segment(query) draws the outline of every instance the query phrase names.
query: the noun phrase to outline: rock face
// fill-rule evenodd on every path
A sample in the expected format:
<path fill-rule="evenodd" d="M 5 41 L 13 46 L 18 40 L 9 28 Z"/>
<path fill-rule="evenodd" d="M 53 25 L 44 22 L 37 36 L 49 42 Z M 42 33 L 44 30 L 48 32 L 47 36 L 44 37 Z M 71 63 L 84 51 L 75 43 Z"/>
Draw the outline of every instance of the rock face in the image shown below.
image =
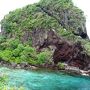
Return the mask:
<path fill-rule="evenodd" d="M 50 45 L 54 45 L 55 44 L 60 40 L 55 31 L 53 30 L 47 29 L 49 30 L 41 29 L 36 29 L 32 31 L 32 40 L 33 46 L 39 50 L 43 48 L 48 47 Z"/>
<path fill-rule="evenodd" d="M 87 33 L 85 23 L 86 23 L 85 19 L 83 15 L 81 15 L 83 16 L 79 15 L 84 13 L 78 9 L 77 13 L 75 12 L 77 8 L 78 7 L 73 8 L 73 3 L 69 0 L 68 1 L 64 0 L 63 1 L 59 0 L 60 1 L 56 0 L 54 5 L 55 5 L 58 7 L 53 6 L 53 0 L 50 0 L 48 4 L 47 1 L 42 1 L 41 4 L 37 5 L 40 9 L 41 8 L 42 11 L 52 17 L 55 18 L 62 27 L 68 30 L 72 29 L 75 31 L 73 33 L 79 34 L 77 35 L 80 36 L 83 38 L 87 38 Z M 59 2 L 61 2 L 62 5 L 61 6 L 61 8 L 57 6 L 56 4 Z M 63 6 L 62 6 L 64 1 L 65 2 L 66 2 L 67 7 L 63 8 L 62 7 L 65 7 Z M 70 4 L 69 6 L 68 8 L 68 4 Z M 81 19 L 81 20 L 78 19 L 82 18 Z M 82 35 L 83 33 L 84 35 L 85 36 Z M 45 3 L 47 4 L 42 4 Z M 78 16 L 77 14 L 78 12 Z M 72 19 L 73 18 L 75 19 Z"/>
<path fill-rule="evenodd" d="M 54 64 L 55 62 L 56 64 L 61 61 L 61 62 L 65 62 L 72 66 L 77 67 L 81 68 L 79 69 L 84 69 L 88 64 L 87 59 L 88 55 L 87 57 L 86 53 L 83 52 L 83 48 L 80 43 L 80 42 L 70 45 L 68 42 L 64 42 L 60 44 L 57 44 L 56 48 L 57 47 L 53 55 Z"/>
<path fill-rule="evenodd" d="M 46 48 L 50 46 L 54 46 L 57 48 L 54 48 L 53 59 L 54 63 L 57 64 L 59 62 L 64 62 L 68 63 L 68 65 L 76 67 L 79 67 L 80 69 L 84 69 L 89 65 L 89 61 L 90 57 L 84 52 L 84 48 L 82 46 L 80 42 L 74 43 L 70 43 L 70 42 L 65 40 L 58 36 L 54 30 L 46 30 L 48 31 L 40 29 L 38 30 L 33 31 L 33 38 L 32 36 L 33 43 L 33 47 L 34 45 L 37 49 L 39 51 L 44 48 Z"/>
<path fill-rule="evenodd" d="M 27 43 L 25 42 L 29 41 L 31 34 L 32 33 L 28 30 L 23 30 L 23 33 L 21 37 L 20 38 L 22 42 L 23 43 Z"/>
<path fill-rule="evenodd" d="M 27 40 L 28 40 L 28 36 L 27 32 L 37 28 L 40 27 L 46 28 L 47 26 L 47 29 L 54 28 L 56 30 L 57 30 L 61 28 L 71 31 L 75 31 L 72 33 L 79 35 L 77 36 L 81 36 L 83 38 L 87 38 L 86 25 L 85 26 L 86 22 L 83 12 L 84 11 L 82 11 L 73 5 L 72 1 L 70 0 L 41 0 L 39 3 L 31 5 L 29 5 L 22 9 L 19 9 L 9 13 L 9 14 L 5 16 L 3 20 L 1 22 L 1 29 L 2 33 L 4 36 L 12 38 L 14 35 L 14 37 L 17 36 L 17 37 L 22 36 L 19 38 L 23 39 L 23 42 Z M 25 32 L 24 35 L 20 32 Z M 20 35 L 17 34 L 20 33 Z"/>

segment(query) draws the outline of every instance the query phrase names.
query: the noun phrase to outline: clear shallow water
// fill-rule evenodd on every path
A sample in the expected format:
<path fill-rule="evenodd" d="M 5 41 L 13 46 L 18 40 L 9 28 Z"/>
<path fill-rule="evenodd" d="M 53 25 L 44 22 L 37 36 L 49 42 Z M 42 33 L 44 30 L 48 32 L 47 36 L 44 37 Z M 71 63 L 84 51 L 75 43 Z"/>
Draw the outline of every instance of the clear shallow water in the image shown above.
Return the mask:
<path fill-rule="evenodd" d="M 0 73 L 4 73 L 4 74 L 8 75 L 9 78 L 8 85 L 13 86 L 21 87 L 19 86 L 21 86 L 25 88 L 25 90 L 90 90 L 90 78 L 88 77 L 72 76 L 62 73 L 57 72 L 45 71 L 33 71 L 17 70 L 12 70 L 5 68 L 0 68 Z"/>

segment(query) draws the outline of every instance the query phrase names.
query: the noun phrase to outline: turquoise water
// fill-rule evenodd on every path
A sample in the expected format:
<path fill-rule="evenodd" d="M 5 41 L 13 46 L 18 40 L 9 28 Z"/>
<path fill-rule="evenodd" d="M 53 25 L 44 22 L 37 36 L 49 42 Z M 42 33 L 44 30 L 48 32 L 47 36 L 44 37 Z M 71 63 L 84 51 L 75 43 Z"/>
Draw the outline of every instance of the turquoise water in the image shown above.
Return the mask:
<path fill-rule="evenodd" d="M 4 74 L 8 75 L 9 78 L 8 85 L 13 86 L 21 87 L 19 86 L 21 86 L 25 88 L 25 90 L 90 90 L 90 78 L 88 77 L 72 76 L 62 73 L 57 72 L 45 71 L 46 70 L 42 71 L 33 71 L 17 70 L 12 70 L 5 68 L 0 68 L 0 73 L 4 73 Z"/>

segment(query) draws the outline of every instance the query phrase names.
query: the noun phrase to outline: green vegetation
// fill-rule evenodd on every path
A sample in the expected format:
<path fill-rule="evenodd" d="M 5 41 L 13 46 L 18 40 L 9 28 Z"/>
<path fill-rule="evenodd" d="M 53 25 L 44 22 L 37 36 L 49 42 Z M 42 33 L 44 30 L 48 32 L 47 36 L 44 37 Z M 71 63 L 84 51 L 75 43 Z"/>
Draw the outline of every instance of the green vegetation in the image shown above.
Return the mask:
<path fill-rule="evenodd" d="M 0 36 L 0 59 L 3 60 L 7 61 L 11 63 L 13 62 L 16 63 L 26 62 L 33 65 L 39 65 L 43 64 L 47 62 L 50 62 L 51 54 L 49 50 L 48 51 L 38 52 L 40 53 L 36 52 L 36 51 L 34 47 L 32 47 L 32 38 L 30 35 L 26 37 L 29 39 L 25 41 L 24 38 L 24 37 L 26 33 L 31 33 L 34 29 L 39 28 L 47 30 L 50 29 L 54 29 L 58 34 L 64 38 L 65 38 L 72 41 L 82 41 L 82 43 L 85 47 L 88 51 L 89 53 L 90 51 L 89 44 L 90 44 L 87 40 L 84 42 L 84 40 L 79 37 L 76 36 L 71 32 L 74 31 L 78 32 L 78 28 L 83 26 L 85 23 L 85 18 L 82 11 L 73 5 L 72 1 L 70 0 L 41 0 L 39 3 L 31 5 L 27 5 L 27 6 L 21 9 L 18 9 L 11 12 L 7 15 L 4 18 L 1 22 L 2 30 L 2 36 Z M 83 43 L 87 42 L 86 43 L 85 46 Z"/>
<path fill-rule="evenodd" d="M 51 52 L 49 51 L 45 51 L 40 53 L 37 55 L 38 62 L 36 63 L 40 65 L 41 65 L 48 62 L 49 64 L 51 57 Z"/>
<path fill-rule="evenodd" d="M 8 76 L 4 73 L 1 72 L 0 75 L 0 90 L 25 90 L 24 87 L 20 86 L 19 87 L 11 86 L 8 85 Z"/>
<path fill-rule="evenodd" d="M 6 75 L 2 75 L 1 73 L 0 80 L 0 87 L 4 85 L 5 85 L 6 79 Z"/>
<path fill-rule="evenodd" d="M 81 27 L 82 24 L 85 24 L 85 18 L 83 12 L 84 11 L 82 11 L 78 8 L 73 5 L 72 0 L 54 0 L 56 1 L 52 0 L 47 1 L 49 0 L 41 0 L 40 4 L 38 4 L 49 12 L 52 13 L 52 17 L 54 17 L 58 22 L 59 20 L 59 23 L 63 25 L 64 28 L 68 30 L 73 30 L 71 29 L 76 30 L 77 30 L 78 27 Z"/>
<path fill-rule="evenodd" d="M 65 65 L 63 63 L 59 62 L 57 65 L 59 69 L 65 69 Z"/>
<path fill-rule="evenodd" d="M 7 61 L 11 63 L 13 63 L 13 62 L 18 64 L 22 62 L 26 62 L 33 65 L 40 64 L 38 65 L 45 63 L 48 59 L 50 56 L 50 55 L 49 51 L 45 51 L 38 54 L 35 49 L 35 48 L 32 47 L 28 45 L 19 44 L 18 40 L 15 39 L 15 40 L 8 39 L 10 40 L 1 44 L 2 48 L 0 50 L 0 59 L 3 60 Z"/>
<path fill-rule="evenodd" d="M 26 90 L 22 87 L 18 88 L 16 87 L 14 87 L 2 86 L 4 87 L 0 87 L 0 90 Z"/>
<path fill-rule="evenodd" d="M 13 37 L 18 38 L 22 37 L 22 36 L 24 33 L 24 31 L 31 31 L 36 28 L 45 28 L 46 30 L 52 28 L 50 29 L 54 29 L 59 32 L 62 28 L 64 31 L 64 27 L 67 30 L 77 30 L 77 28 L 81 27 L 84 23 L 85 25 L 85 18 L 82 11 L 73 5 L 72 1 L 70 0 L 55 0 L 57 1 L 51 0 L 41 0 L 38 4 L 28 5 L 25 7 L 21 9 L 18 9 L 9 13 L 9 14 L 5 16 L 3 20 L 1 21 L 2 29 L 4 29 L 5 34 L 8 38 Z M 46 10 L 48 12 L 50 12 L 50 14 L 47 14 L 44 10 L 43 12 L 42 8 Z M 62 26 L 61 24 L 63 24 L 63 28 Z M 66 17 L 65 15 L 66 13 Z"/>

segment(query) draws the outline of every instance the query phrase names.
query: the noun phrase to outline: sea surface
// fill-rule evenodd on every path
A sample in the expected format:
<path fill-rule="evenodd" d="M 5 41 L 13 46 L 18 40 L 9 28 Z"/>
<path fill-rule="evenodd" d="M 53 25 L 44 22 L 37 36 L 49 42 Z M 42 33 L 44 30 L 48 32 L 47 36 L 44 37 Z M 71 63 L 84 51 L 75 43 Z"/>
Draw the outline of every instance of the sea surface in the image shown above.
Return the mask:
<path fill-rule="evenodd" d="M 49 71 L 45 70 L 36 70 L 38 71 L 27 70 L 29 71 L 25 70 L 18 69 L 13 70 L 15 69 L 10 69 L 2 67 L 0 69 L 0 73 L 2 73 L 8 76 L 8 86 L 24 87 L 24 90 L 90 90 L 90 77 L 79 76 L 75 76 L 74 74 L 74 76 L 59 72 L 56 71 L 56 72 L 48 70 Z"/>

